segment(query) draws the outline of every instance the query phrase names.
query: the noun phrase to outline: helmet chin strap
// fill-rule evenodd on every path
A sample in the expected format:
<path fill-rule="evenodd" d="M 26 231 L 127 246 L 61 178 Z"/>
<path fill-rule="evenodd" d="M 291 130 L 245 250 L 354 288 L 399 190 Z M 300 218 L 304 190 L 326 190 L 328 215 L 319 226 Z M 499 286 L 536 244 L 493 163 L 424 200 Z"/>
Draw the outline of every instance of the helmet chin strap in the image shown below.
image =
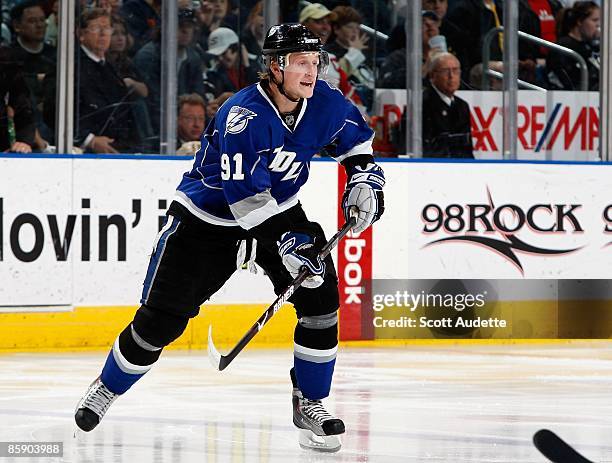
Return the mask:
<path fill-rule="evenodd" d="M 283 78 L 282 82 L 277 82 L 275 78 L 273 73 L 272 72 L 270 78 L 271 76 L 272 81 L 276 84 L 279 91 L 283 96 L 292 102 L 297 103 L 299 102 L 301 98 L 299 98 L 295 99 L 291 97 L 285 92 L 284 85 L 284 70 L 281 70 L 281 75 L 282 73 Z"/>

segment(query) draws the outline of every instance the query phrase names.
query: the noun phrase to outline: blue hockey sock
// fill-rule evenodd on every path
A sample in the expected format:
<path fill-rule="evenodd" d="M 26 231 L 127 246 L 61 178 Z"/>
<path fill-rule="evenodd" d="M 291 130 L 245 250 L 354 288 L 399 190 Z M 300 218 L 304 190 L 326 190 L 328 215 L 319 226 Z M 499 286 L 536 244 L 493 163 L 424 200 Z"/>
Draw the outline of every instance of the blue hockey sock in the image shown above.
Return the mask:
<path fill-rule="evenodd" d="M 297 383 L 304 397 L 313 400 L 319 400 L 328 396 L 330 392 L 337 350 L 337 346 L 331 349 L 322 350 L 307 348 L 294 343 L 294 367 Z"/>
<path fill-rule="evenodd" d="M 122 354 L 119 347 L 119 338 L 117 338 L 107 358 L 101 374 L 101 379 L 104 385 L 112 392 L 119 394 L 123 394 L 147 372 L 153 365 L 147 365 L 143 366 L 130 363 Z"/>

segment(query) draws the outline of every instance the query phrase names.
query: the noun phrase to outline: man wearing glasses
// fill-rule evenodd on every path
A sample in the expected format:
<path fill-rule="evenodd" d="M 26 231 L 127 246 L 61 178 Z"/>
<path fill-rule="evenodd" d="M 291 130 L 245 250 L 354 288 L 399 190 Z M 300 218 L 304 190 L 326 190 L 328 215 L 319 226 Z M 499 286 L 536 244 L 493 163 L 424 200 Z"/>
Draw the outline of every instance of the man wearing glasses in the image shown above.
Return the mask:
<path fill-rule="evenodd" d="M 177 146 L 179 152 L 196 153 L 191 147 L 196 146 L 199 148 L 201 135 L 204 130 L 206 121 L 206 105 L 203 99 L 199 94 L 191 94 L 181 95 L 178 100 Z"/>
<path fill-rule="evenodd" d="M 75 133 L 77 144 L 87 152 L 102 153 L 137 152 L 141 146 L 132 111 L 132 90 L 128 89 L 113 67 L 106 61 L 106 54 L 109 49 L 113 30 L 110 16 L 105 10 L 98 8 L 86 10 L 81 16 L 78 34 L 80 44 L 77 80 L 77 93 L 75 97 L 77 108 Z"/>

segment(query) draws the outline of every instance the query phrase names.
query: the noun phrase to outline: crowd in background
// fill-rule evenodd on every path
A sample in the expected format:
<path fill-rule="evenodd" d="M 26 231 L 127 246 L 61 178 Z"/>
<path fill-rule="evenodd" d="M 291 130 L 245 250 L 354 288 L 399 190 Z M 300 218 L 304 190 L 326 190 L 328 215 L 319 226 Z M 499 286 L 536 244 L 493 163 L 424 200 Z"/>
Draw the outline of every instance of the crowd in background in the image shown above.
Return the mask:
<path fill-rule="evenodd" d="M 159 153 L 160 122 L 164 116 L 161 104 L 162 57 L 161 0 L 77 0 L 75 50 L 75 147 L 87 153 Z M 261 53 L 265 33 L 262 0 L 178 0 L 177 61 L 177 152 L 189 152 L 218 107 L 239 89 L 256 82 L 263 65 Z M 423 109 L 424 153 L 447 152 L 450 156 L 472 157 L 468 109 L 454 93 L 460 89 L 482 89 L 482 48 L 484 35 L 492 28 L 503 26 L 503 0 L 422 0 Z M 292 0 L 281 3 L 281 21 L 302 23 L 321 39 L 331 59 L 326 78 L 340 89 L 368 118 L 372 109 L 375 88 L 405 88 L 406 76 L 406 39 L 405 30 L 406 2 L 385 0 L 324 0 L 308 5 Z M 56 99 L 57 88 L 56 73 L 59 0 L 2 0 L 2 20 L 0 31 L 0 152 L 50 151 L 55 143 Z M 574 50 L 586 60 L 589 90 L 599 90 L 599 55 L 600 9 L 598 2 L 562 0 L 519 0 L 519 30 Z M 581 73 L 575 62 L 568 57 L 522 40 L 519 44 L 519 80 L 551 90 L 578 90 Z M 492 39 L 489 68 L 502 71 L 503 34 Z M 361 30 L 362 23 L 389 37 L 385 40 Z M 438 131 L 454 135 L 441 143 Z M 500 88 L 500 81 L 491 77 L 491 89 Z M 440 125 L 432 134 L 424 132 Z"/>

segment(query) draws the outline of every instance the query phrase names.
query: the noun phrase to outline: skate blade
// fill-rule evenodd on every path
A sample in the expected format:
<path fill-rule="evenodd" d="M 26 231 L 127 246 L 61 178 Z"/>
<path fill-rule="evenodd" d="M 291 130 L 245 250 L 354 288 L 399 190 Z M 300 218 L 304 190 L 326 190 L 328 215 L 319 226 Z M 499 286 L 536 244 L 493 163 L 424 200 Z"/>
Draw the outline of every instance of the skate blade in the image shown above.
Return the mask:
<path fill-rule="evenodd" d="M 300 430 L 299 444 L 302 449 L 308 450 L 312 450 L 320 452 L 334 453 L 339 451 L 341 447 L 341 441 L 337 435 L 321 436 L 315 435 L 311 430 Z"/>

